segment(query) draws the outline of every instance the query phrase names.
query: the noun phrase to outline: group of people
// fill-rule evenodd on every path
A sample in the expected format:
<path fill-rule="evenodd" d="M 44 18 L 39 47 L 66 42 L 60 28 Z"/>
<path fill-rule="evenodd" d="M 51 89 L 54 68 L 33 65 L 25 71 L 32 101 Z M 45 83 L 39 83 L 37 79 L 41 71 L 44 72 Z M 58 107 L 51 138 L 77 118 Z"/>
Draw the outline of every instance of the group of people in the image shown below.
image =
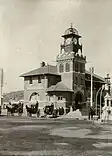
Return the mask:
<path fill-rule="evenodd" d="M 64 108 L 63 107 L 55 108 L 54 109 L 54 104 L 53 103 L 49 106 L 45 106 L 44 109 L 44 114 L 45 112 L 46 116 L 48 115 L 52 115 L 52 117 L 56 117 L 64 114 Z"/>
<path fill-rule="evenodd" d="M 63 107 L 59 107 L 58 111 L 59 109 L 59 115 L 63 115 L 64 113 L 65 112 Z"/>
<path fill-rule="evenodd" d="M 58 117 L 58 116 L 66 114 L 70 112 L 70 107 L 67 107 L 65 110 L 63 106 L 61 107 L 55 108 L 53 103 L 50 105 L 48 105 L 43 108 L 43 113 L 44 115 L 42 116 L 47 117 L 45 116 L 49 115 L 53 117 Z M 9 114 L 13 115 L 14 113 L 18 113 L 18 115 L 22 115 L 23 111 L 23 103 L 19 102 L 18 104 L 12 104 L 10 101 L 9 103 L 6 107 L 7 111 L 7 114 L 11 113 Z M 27 106 L 26 107 L 27 114 L 29 114 L 29 116 L 32 116 L 32 114 L 37 114 L 37 117 L 40 117 L 41 115 L 40 109 L 39 107 L 39 103 L 37 100 L 36 104 L 31 105 Z M 88 118 L 89 120 L 93 120 L 93 116 L 95 115 L 95 108 L 90 106 L 88 110 Z M 0 115 L 1 113 L 1 106 L 0 108 Z"/>

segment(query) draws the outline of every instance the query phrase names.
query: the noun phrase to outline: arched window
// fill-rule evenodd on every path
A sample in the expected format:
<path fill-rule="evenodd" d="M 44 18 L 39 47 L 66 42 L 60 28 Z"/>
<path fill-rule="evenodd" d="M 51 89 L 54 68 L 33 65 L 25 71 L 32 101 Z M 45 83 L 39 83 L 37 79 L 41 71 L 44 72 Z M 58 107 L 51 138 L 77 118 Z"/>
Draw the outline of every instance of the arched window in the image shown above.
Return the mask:
<path fill-rule="evenodd" d="M 39 99 L 39 94 L 35 92 L 31 94 L 29 100 L 32 101 L 38 101 Z"/>
<path fill-rule="evenodd" d="M 64 70 L 64 68 L 63 64 L 60 64 L 59 67 L 59 71 L 61 74 Z"/>
<path fill-rule="evenodd" d="M 66 63 L 65 67 L 65 71 L 68 72 L 70 71 L 70 64 L 68 63 Z"/>

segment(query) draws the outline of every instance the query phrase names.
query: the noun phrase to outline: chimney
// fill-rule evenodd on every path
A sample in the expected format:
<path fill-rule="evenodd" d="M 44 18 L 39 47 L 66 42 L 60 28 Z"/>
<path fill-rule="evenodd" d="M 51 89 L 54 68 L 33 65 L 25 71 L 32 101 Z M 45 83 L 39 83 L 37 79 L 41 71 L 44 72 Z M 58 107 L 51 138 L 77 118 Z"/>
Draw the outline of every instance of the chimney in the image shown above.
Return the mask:
<path fill-rule="evenodd" d="M 41 67 L 44 67 L 45 66 L 45 62 L 41 62 Z"/>

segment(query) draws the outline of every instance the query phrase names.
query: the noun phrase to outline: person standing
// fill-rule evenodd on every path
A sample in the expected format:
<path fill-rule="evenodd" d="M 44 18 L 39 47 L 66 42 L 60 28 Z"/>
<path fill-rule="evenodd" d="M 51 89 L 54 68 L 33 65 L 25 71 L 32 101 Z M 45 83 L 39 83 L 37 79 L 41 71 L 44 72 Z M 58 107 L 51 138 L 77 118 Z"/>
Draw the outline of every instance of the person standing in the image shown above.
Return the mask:
<path fill-rule="evenodd" d="M 93 106 L 91 107 L 90 105 L 89 110 L 88 119 L 91 120 L 93 120 L 93 116 L 95 115 L 95 111 Z"/>

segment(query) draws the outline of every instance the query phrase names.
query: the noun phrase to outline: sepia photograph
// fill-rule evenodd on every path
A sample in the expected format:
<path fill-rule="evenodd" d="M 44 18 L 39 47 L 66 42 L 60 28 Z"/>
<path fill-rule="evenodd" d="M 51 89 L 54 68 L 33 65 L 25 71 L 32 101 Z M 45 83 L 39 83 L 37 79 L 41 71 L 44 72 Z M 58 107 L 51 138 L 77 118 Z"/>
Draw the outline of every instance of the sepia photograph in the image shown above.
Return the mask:
<path fill-rule="evenodd" d="M 112 71 L 111 61 L 112 55 L 112 0 L 0 0 L 0 156 L 112 156 Z"/>

